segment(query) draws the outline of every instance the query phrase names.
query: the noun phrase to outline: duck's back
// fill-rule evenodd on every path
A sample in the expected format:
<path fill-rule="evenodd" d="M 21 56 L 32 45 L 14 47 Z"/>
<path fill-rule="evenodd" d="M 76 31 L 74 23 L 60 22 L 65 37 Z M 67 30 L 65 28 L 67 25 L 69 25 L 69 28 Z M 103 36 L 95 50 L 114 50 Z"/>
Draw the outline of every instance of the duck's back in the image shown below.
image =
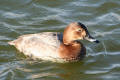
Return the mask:
<path fill-rule="evenodd" d="M 21 36 L 17 39 L 13 41 L 9 42 L 9 44 L 14 45 L 19 51 L 24 53 L 25 55 L 32 56 L 34 59 L 34 57 L 37 58 L 43 58 L 47 59 L 52 58 L 58 58 L 59 55 L 58 54 L 57 50 L 62 42 L 62 33 L 52 32 L 45 32 L 41 33 L 35 34 L 30 34 Z"/>

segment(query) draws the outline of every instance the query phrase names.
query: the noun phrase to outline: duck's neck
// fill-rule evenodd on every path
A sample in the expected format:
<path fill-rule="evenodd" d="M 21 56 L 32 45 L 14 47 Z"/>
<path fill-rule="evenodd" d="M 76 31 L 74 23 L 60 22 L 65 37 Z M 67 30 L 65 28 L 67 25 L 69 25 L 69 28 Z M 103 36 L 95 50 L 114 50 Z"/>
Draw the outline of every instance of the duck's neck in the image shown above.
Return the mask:
<path fill-rule="evenodd" d="M 71 44 L 74 39 L 73 34 L 71 31 L 71 28 L 69 26 L 65 28 L 63 34 L 63 42 L 66 46 L 67 45 Z M 71 33 L 70 34 L 70 32 L 71 32 Z"/>
<path fill-rule="evenodd" d="M 72 44 L 67 45 L 63 43 L 62 45 L 61 43 L 59 50 L 60 54 L 59 54 L 62 58 L 67 59 L 76 58 L 81 56 L 82 54 L 83 56 L 83 52 L 85 55 L 86 51 L 85 53 L 85 47 L 81 44 L 83 43 L 78 42 L 80 43 L 74 42 L 70 43 Z M 83 50 L 83 51 L 82 52 L 82 50 Z"/>

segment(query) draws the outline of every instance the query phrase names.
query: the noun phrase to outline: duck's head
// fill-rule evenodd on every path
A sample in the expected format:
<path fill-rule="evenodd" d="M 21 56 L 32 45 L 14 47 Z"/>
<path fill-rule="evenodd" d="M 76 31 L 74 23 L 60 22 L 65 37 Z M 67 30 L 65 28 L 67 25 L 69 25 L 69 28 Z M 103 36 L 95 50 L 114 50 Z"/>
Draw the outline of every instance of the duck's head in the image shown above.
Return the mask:
<path fill-rule="evenodd" d="M 74 22 L 70 24 L 65 28 L 63 35 L 63 43 L 67 45 L 68 45 L 73 42 L 77 42 L 75 41 L 79 42 L 81 40 L 85 39 L 91 42 L 94 42 L 99 43 L 99 41 L 92 37 L 89 33 L 86 26 L 83 24 L 79 22 Z"/>

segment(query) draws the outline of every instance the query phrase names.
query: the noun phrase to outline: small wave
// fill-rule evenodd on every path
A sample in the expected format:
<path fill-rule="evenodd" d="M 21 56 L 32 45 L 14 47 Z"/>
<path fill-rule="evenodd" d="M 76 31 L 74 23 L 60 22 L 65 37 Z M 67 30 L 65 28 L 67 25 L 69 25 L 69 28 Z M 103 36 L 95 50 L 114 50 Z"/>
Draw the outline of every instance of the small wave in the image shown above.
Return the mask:
<path fill-rule="evenodd" d="M 9 40 L 11 39 L 5 36 L 0 36 L 0 40 Z"/>
<path fill-rule="evenodd" d="M 21 13 L 18 13 L 10 12 L 4 12 L 3 16 L 6 18 L 14 19 L 15 18 L 22 18 L 26 16 L 28 14 L 23 13 L 25 14 Z"/>
<path fill-rule="evenodd" d="M 89 74 L 96 74 L 107 73 L 108 71 L 107 70 L 103 70 L 102 72 L 102 70 L 98 71 L 90 70 L 92 71 L 87 71 L 84 73 Z"/>
<path fill-rule="evenodd" d="M 67 10 L 59 8 L 53 8 L 45 6 L 34 4 L 32 5 L 35 6 L 37 8 L 41 8 L 45 10 L 50 13 L 53 13 L 55 15 L 69 15 L 69 11 L 70 11 L 72 10 Z"/>
<path fill-rule="evenodd" d="M 102 76 L 99 78 L 103 78 L 100 80 L 104 79 L 102 80 L 119 80 L 119 77 L 115 75 L 111 74 L 109 74 L 107 75 Z"/>
<path fill-rule="evenodd" d="M 62 22 L 66 22 L 67 20 L 63 17 L 66 16 L 70 16 L 70 11 L 72 10 L 67 10 L 60 8 L 53 8 L 49 7 L 36 4 L 33 4 L 33 6 L 35 6 L 37 8 L 41 8 L 45 11 L 43 11 L 44 13 L 43 14 L 47 13 L 48 15 L 47 15 L 43 17 L 38 17 L 34 18 L 36 17 L 32 18 L 35 20 L 37 19 L 38 21 L 39 19 L 41 23 L 43 21 L 46 20 L 57 20 Z M 49 11 L 49 14 L 48 14 L 48 13 Z"/>
<path fill-rule="evenodd" d="M 117 33 L 113 31 L 105 32 L 101 32 L 95 31 L 94 37 L 95 35 L 95 37 L 98 36 L 102 36 L 102 37 L 112 34 Z"/>
<path fill-rule="evenodd" d="M 103 68 L 105 69 L 109 69 L 109 70 L 117 68 L 120 68 L 120 64 L 112 64 L 108 67 Z"/>
<path fill-rule="evenodd" d="M 15 74 L 13 70 L 17 67 L 19 66 L 15 63 L 7 63 L 0 66 L 0 75 L 1 73 L 0 78 L 5 77 L 10 74 L 12 76 L 8 77 L 12 79 L 10 80 L 13 80 L 15 78 Z"/>
<path fill-rule="evenodd" d="M 25 72 L 33 72 L 33 70 L 25 68 L 19 67 L 16 68 L 19 70 Z"/>
<path fill-rule="evenodd" d="M 92 3 L 88 3 L 88 1 L 75 1 L 77 2 L 72 2 L 71 5 L 79 6 L 86 7 L 96 7 L 100 6 L 103 2 L 102 1 L 100 2 L 95 3 L 97 4 Z"/>
<path fill-rule="evenodd" d="M 90 56 L 94 56 L 105 55 L 105 52 L 104 51 L 102 52 L 97 53 L 93 54 L 95 53 L 89 54 L 87 55 Z M 116 55 L 120 55 L 120 52 L 107 52 L 107 56 L 112 55 L 112 56 Z"/>
<path fill-rule="evenodd" d="M 56 74 L 55 73 L 51 73 L 47 72 L 49 73 L 45 72 L 47 73 L 42 72 L 44 73 L 33 74 L 29 76 L 27 76 L 27 79 L 31 79 L 32 78 L 33 79 L 45 77 L 51 76 L 56 77 Z"/>
<path fill-rule="evenodd" d="M 15 30 L 17 29 L 14 29 L 19 27 L 17 26 L 12 25 L 5 23 L 7 22 L 2 22 L 2 23 L 4 26 L 5 27 L 8 29 L 10 30 L 8 31 L 16 32 L 14 33 L 20 34 L 22 33 Z"/>
<path fill-rule="evenodd" d="M 107 54 L 112 55 L 120 55 L 120 52 L 110 52 Z"/>
<path fill-rule="evenodd" d="M 116 23 L 119 23 L 120 21 L 120 15 L 116 13 L 112 12 L 105 14 L 96 18 L 95 21 L 97 21 L 97 23 L 103 23 L 101 24 L 105 23 L 105 25 L 112 25 Z"/>

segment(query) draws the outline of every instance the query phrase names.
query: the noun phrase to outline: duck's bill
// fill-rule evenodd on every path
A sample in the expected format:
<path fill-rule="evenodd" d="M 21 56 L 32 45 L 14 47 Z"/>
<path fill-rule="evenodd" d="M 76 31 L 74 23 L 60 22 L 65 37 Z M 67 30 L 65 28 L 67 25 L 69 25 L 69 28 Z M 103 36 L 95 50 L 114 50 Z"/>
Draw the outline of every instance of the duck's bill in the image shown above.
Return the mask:
<path fill-rule="evenodd" d="M 91 42 L 99 43 L 100 42 L 91 36 L 87 36 L 83 39 L 85 39 Z"/>

